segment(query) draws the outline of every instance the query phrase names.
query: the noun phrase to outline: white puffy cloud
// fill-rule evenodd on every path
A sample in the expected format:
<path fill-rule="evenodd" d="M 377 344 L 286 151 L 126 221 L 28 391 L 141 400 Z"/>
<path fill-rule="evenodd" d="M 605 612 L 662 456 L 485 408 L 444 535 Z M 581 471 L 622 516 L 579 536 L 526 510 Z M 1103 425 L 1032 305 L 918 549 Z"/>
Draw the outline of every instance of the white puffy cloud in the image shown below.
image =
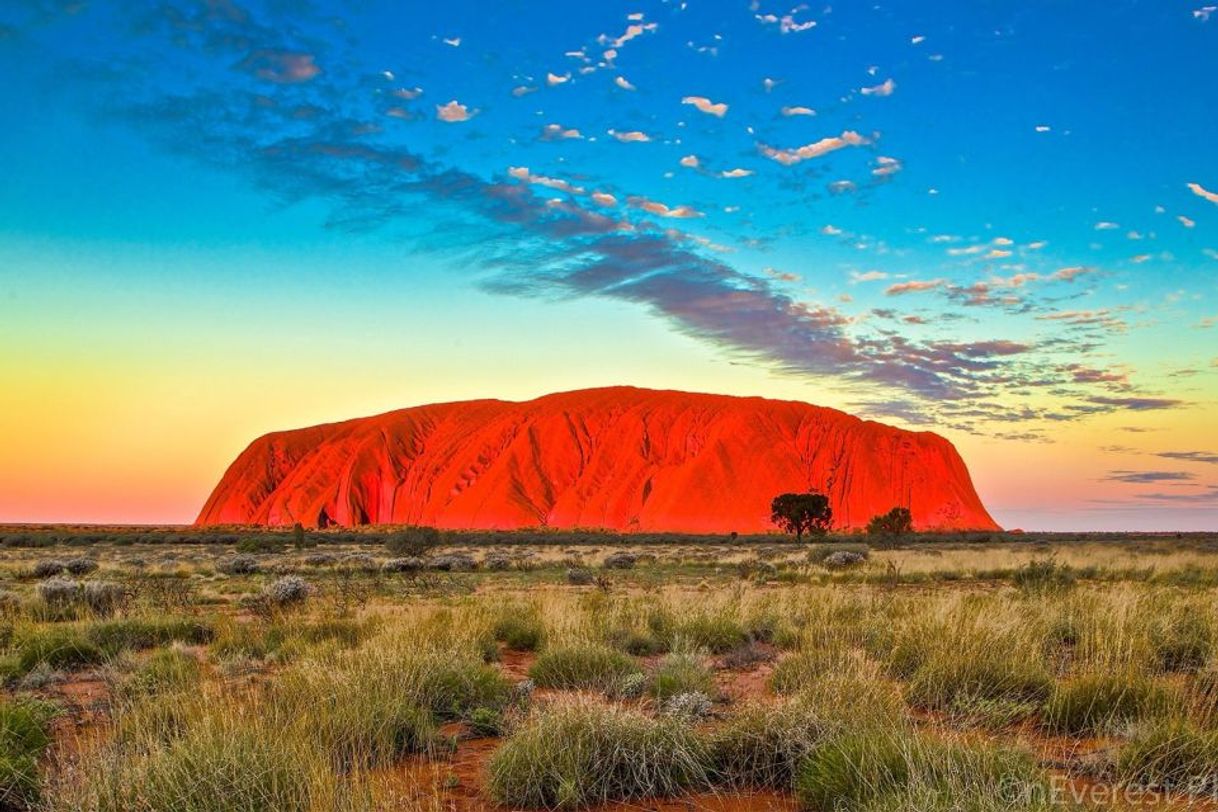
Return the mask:
<path fill-rule="evenodd" d="M 436 116 L 439 120 L 450 123 L 463 122 L 468 120 L 477 114 L 477 110 L 471 110 L 465 105 L 454 99 L 443 105 L 436 105 Z"/>

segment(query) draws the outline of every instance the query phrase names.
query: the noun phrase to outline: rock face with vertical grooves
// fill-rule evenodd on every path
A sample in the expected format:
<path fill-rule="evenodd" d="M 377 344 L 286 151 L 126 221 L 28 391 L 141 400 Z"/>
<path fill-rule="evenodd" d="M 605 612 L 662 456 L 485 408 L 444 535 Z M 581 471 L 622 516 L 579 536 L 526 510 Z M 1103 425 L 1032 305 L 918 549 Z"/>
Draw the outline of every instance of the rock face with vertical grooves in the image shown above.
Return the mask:
<path fill-rule="evenodd" d="M 526 402 L 483 400 L 421 406 L 338 423 L 268 434 L 255 440 L 231 465 L 199 514 L 197 525 L 293 525 L 425 524 L 449 529 L 600 528 L 622 531 L 713 533 L 770 531 L 769 502 L 778 493 L 816 489 L 830 495 L 836 528 L 859 529 L 874 515 L 898 506 L 909 507 L 917 530 L 998 530 L 974 490 L 966 466 L 952 444 L 934 433 L 905 431 L 807 403 L 619 387 L 557 393 Z"/>

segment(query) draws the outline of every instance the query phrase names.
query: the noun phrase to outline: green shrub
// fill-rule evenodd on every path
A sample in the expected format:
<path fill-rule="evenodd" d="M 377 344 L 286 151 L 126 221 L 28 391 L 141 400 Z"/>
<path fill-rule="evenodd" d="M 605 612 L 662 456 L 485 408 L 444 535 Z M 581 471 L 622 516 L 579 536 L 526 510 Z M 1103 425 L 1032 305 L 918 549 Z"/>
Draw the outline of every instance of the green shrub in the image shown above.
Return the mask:
<path fill-rule="evenodd" d="M 1167 693 L 1151 679 L 1141 674 L 1096 672 L 1069 679 L 1056 685 L 1045 707 L 1043 717 L 1045 725 L 1053 731 L 1073 734 L 1110 732 L 1117 726 L 1140 719 L 1156 710 L 1166 706 Z"/>
<path fill-rule="evenodd" d="M 712 696 L 715 691 L 714 673 L 705 665 L 700 657 L 689 653 L 675 653 L 665 656 L 658 666 L 652 677 L 651 693 L 659 700 L 665 700 L 679 694 L 696 692 Z"/>
<path fill-rule="evenodd" d="M 1051 557 L 1028 562 L 1013 572 L 1011 578 L 1016 587 L 1027 594 L 1043 594 L 1067 591 L 1075 586 L 1077 579 L 1075 571 L 1068 565 L 1061 564 Z"/>
<path fill-rule="evenodd" d="M 391 534 L 384 542 L 385 549 L 393 556 L 403 557 L 422 557 L 441 544 L 442 538 L 440 531 L 434 527 L 418 526 L 405 528 Z"/>
<path fill-rule="evenodd" d="M 488 767 L 488 790 L 496 802 L 514 807 L 568 809 L 615 801 L 669 797 L 689 790 L 710 788 L 708 749 L 702 736 L 680 720 L 666 717 L 654 719 L 636 710 L 586 701 L 553 704 L 531 716 L 491 757 Z"/>
<path fill-rule="evenodd" d="M 605 691 L 611 690 L 620 680 L 628 675 L 641 673 L 639 666 L 631 657 L 608 647 L 592 644 L 583 644 L 549 649 L 541 654 L 529 670 L 529 675 L 539 687 L 569 689 L 589 688 Z"/>

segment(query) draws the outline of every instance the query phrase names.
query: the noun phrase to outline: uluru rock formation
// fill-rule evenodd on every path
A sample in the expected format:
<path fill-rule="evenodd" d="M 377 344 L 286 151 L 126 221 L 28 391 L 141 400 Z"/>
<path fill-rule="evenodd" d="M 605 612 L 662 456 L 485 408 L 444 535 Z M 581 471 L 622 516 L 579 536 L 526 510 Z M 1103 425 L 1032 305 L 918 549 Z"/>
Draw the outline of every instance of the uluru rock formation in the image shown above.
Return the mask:
<path fill-rule="evenodd" d="M 452 529 L 599 528 L 628 531 L 756 533 L 775 530 L 769 519 L 769 503 L 778 493 L 818 489 L 830 495 L 836 528 L 862 528 L 872 516 L 898 506 L 910 508 L 916 530 L 998 530 L 976 494 L 964 462 L 950 442 L 934 433 L 905 431 L 806 403 L 618 387 L 557 393 L 526 402 L 483 400 L 421 406 L 332 424 L 268 434 L 255 440 L 230 466 L 199 515 L 196 524 L 320 525 L 423 524 Z"/>

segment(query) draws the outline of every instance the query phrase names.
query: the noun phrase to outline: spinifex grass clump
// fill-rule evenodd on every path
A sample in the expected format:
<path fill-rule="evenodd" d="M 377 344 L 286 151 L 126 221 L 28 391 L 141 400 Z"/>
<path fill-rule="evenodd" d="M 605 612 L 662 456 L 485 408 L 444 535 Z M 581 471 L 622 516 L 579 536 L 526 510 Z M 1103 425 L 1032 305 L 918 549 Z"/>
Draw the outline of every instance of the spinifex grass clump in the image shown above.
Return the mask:
<path fill-rule="evenodd" d="M 957 744 L 903 731 L 872 730 L 838 736 L 817 747 L 799 769 L 795 786 L 802 807 L 819 812 L 913 809 L 925 812 L 962 809 L 983 811 L 1053 809 L 1045 780 L 1028 754 L 984 744 Z"/>
<path fill-rule="evenodd" d="M 1050 729 L 1059 732 L 1077 734 L 1112 732 L 1129 723 L 1166 710 L 1169 698 L 1166 690 L 1145 674 L 1127 671 L 1122 673 L 1100 672 L 1085 674 L 1059 682 L 1055 687 L 1045 707 L 1043 716 L 1045 725 Z"/>
<path fill-rule="evenodd" d="M 711 750 L 714 773 L 719 782 L 735 788 L 789 788 L 797 769 L 834 727 L 822 718 L 816 705 L 796 700 L 775 702 L 752 702 L 741 708 L 711 734 Z"/>
<path fill-rule="evenodd" d="M 506 609 L 495 624 L 493 631 L 495 639 L 505 644 L 507 648 L 518 651 L 535 651 L 543 648 L 546 637 L 546 629 L 544 621 L 535 608 L 523 605 L 513 605 Z"/>
<path fill-rule="evenodd" d="M 916 623 L 907 628 L 889 655 L 892 670 L 900 675 L 909 675 L 908 698 L 914 705 L 947 711 L 983 700 L 1038 702 L 1047 697 L 1052 686 L 1052 680 L 1043 657 L 1044 643 L 1034 630 L 1022 625 L 1000 625 L 983 618 L 983 607 L 955 607 L 952 614 L 932 624 Z"/>
<path fill-rule="evenodd" d="M 24 809 L 34 804 L 40 796 L 41 782 L 38 766 L 39 757 L 50 744 L 49 725 L 57 710 L 49 703 L 28 699 L 0 701 L 0 809 Z"/>
<path fill-rule="evenodd" d="M 1218 790 L 1218 731 L 1201 729 L 1192 723 L 1181 720 L 1170 720 L 1149 724 L 1137 731 L 1133 737 L 1119 752 L 1116 765 L 1117 776 L 1122 782 L 1148 789 L 1165 789 L 1179 793 L 1212 794 Z"/>
<path fill-rule="evenodd" d="M 539 687 L 565 689 L 589 689 L 605 691 L 611 690 L 627 675 L 642 673 L 639 665 L 629 656 L 608 647 L 594 644 L 578 644 L 569 646 L 549 648 L 540 655 L 529 670 L 529 675 Z"/>
<path fill-rule="evenodd" d="M 694 653 L 683 652 L 666 655 L 658 665 L 652 676 L 651 694 L 662 701 L 680 694 L 696 693 L 712 696 L 715 692 L 714 673 L 707 667 L 702 657 Z"/>
<path fill-rule="evenodd" d="M 96 812 L 156 812 L 160 810 L 185 810 L 191 812 L 248 812 L 253 809 L 298 812 L 335 807 L 337 793 L 334 778 L 323 761 L 296 738 L 263 726 L 254 719 L 215 715 L 202 717 L 183 729 L 182 733 L 159 742 L 149 737 L 139 749 L 115 750 L 96 754 L 85 779 L 61 787 L 50 807 L 61 811 L 87 809 Z"/>
<path fill-rule="evenodd" d="M 586 700 L 576 700 L 552 705 L 533 714 L 493 755 L 488 766 L 488 791 L 497 802 L 517 807 L 570 809 L 606 802 L 677 795 L 692 788 L 710 787 L 708 748 L 704 738 L 678 717 L 652 718 L 639 711 Z"/>

